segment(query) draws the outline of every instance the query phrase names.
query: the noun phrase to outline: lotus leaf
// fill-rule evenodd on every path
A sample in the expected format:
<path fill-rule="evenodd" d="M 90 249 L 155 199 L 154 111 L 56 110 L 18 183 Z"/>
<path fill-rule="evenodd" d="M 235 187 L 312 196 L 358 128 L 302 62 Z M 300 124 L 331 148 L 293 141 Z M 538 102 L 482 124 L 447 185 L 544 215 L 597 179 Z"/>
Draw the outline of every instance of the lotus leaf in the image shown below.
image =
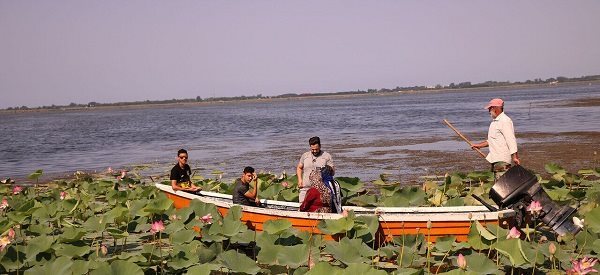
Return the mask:
<path fill-rule="evenodd" d="M 176 253 L 172 253 L 170 258 L 168 262 L 167 263 L 168 267 L 169 267 L 175 270 L 179 270 L 187 268 L 197 263 L 198 262 L 197 255 L 195 255 L 190 251 L 181 250 Z"/>
<path fill-rule="evenodd" d="M 27 256 L 26 262 L 27 261 L 29 262 L 35 260 L 36 256 L 40 253 L 49 250 L 54 242 L 53 238 L 49 236 L 39 236 L 29 240 L 28 244 L 25 248 L 25 253 Z"/>
<path fill-rule="evenodd" d="M 285 201 L 298 201 L 299 195 L 299 193 L 297 189 L 293 188 L 288 188 L 281 191 L 278 199 L 282 199 L 281 198 Z"/>
<path fill-rule="evenodd" d="M 379 270 L 374 268 L 370 265 L 365 263 L 357 263 L 355 264 L 349 264 L 345 270 L 344 269 L 344 273 L 349 274 L 380 274 L 384 275 L 388 273 L 387 272 L 383 270 Z"/>
<path fill-rule="evenodd" d="M 62 242 L 73 242 L 81 240 L 82 237 L 86 234 L 84 230 L 80 228 L 64 228 L 64 232 L 60 235 L 59 240 Z"/>
<path fill-rule="evenodd" d="M 544 167 L 546 171 L 547 172 L 551 174 L 563 174 L 567 172 L 562 168 L 562 167 L 557 164 L 553 163 L 549 163 L 544 166 Z"/>
<path fill-rule="evenodd" d="M 171 207 L 172 207 L 173 201 L 169 199 L 168 199 L 166 195 L 162 193 L 160 193 L 155 199 L 151 200 L 150 204 L 146 206 L 145 210 L 143 211 L 153 214 L 159 214 L 163 213 Z"/>
<path fill-rule="evenodd" d="M 171 234 L 183 230 L 185 227 L 185 225 L 183 221 L 179 220 L 174 220 L 176 221 L 171 221 L 165 228 L 164 233 Z"/>
<path fill-rule="evenodd" d="M 202 275 L 210 275 L 212 271 L 217 271 L 219 270 L 219 266 L 214 264 L 203 264 L 199 265 L 196 265 L 189 268 L 185 271 L 185 274 Z"/>
<path fill-rule="evenodd" d="M 189 209 L 193 209 L 194 212 L 196 217 L 201 217 L 210 213 L 213 218 L 213 223 L 217 223 L 221 216 L 216 207 L 214 204 L 208 204 L 198 200 L 192 200 L 190 203 Z"/>
<path fill-rule="evenodd" d="M 474 253 L 465 257 L 467 264 L 467 270 L 475 272 L 478 274 L 502 274 L 498 268 L 498 266 L 484 254 L 478 253 Z"/>
<path fill-rule="evenodd" d="M 25 274 L 72 274 L 71 268 L 74 262 L 70 258 L 66 257 L 59 257 L 53 261 L 49 262 L 44 265 L 36 266 L 26 271 Z"/>
<path fill-rule="evenodd" d="M 170 238 L 173 244 L 180 244 L 187 243 L 191 242 L 198 233 L 196 231 L 190 230 L 181 230 L 170 234 Z"/>
<path fill-rule="evenodd" d="M 436 251 L 440 252 L 445 253 L 452 250 L 456 237 L 452 236 L 443 236 L 445 237 L 441 237 L 437 238 L 434 247 Z"/>
<path fill-rule="evenodd" d="M 336 179 L 340 185 L 340 188 L 346 190 L 344 191 L 349 192 L 346 196 L 350 195 L 353 193 L 358 193 L 364 191 L 364 185 L 360 180 L 359 178 L 355 177 L 352 178 L 348 177 L 336 177 Z"/>
<path fill-rule="evenodd" d="M 326 262 L 317 262 L 314 267 L 307 272 L 306 275 L 320 275 L 324 274 L 331 275 L 341 275 L 345 274 L 343 269 L 336 266 L 332 266 L 332 265 Z"/>
<path fill-rule="evenodd" d="M 412 186 L 410 187 L 404 187 L 400 189 L 396 192 L 394 194 L 391 198 L 393 198 L 393 203 L 390 203 L 386 198 L 384 206 L 397 206 L 401 207 L 406 206 L 419 206 L 423 205 L 425 201 L 426 193 L 418 187 Z"/>
<path fill-rule="evenodd" d="M 531 264 L 539 265 L 543 264 L 545 260 L 544 255 L 540 246 L 541 245 L 532 245 L 531 243 L 525 242 L 521 242 L 521 249 L 524 256 L 527 261 Z"/>
<path fill-rule="evenodd" d="M 523 252 L 522 245 L 522 241 L 519 239 L 509 239 L 507 240 L 499 240 L 496 245 L 496 250 L 509 258 L 510 262 L 513 267 L 519 267 L 523 265 L 529 261 L 525 256 Z"/>
<path fill-rule="evenodd" d="M 264 189 L 259 191 L 259 194 L 261 198 L 273 199 L 277 199 L 276 198 L 280 191 L 281 191 L 285 188 L 283 186 L 279 185 L 271 185 Z"/>
<path fill-rule="evenodd" d="M 600 255 L 600 239 L 596 239 L 592 244 L 591 249 L 598 255 Z"/>
<path fill-rule="evenodd" d="M 222 224 L 217 223 L 213 223 L 210 227 L 208 233 L 210 235 L 220 235 L 224 236 L 229 237 L 245 232 L 247 229 L 246 225 L 240 221 L 241 215 L 241 207 L 238 205 L 231 207 L 227 215 L 223 220 Z"/>
<path fill-rule="evenodd" d="M 448 198 L 441 190 L 436 190 L 434 194 L 429 200 L 430 203 L 434 206 L 441 206 L 447 202 Z M 409 206 L 407 205 L 402 205 L 405 206 Z"/>
<path fill-rule="evenodd" d="M 288 266 L 291 268 L 296 268 L 307 263 L 308 259 L 309 251 L 309 247 L 304 244 L 299 245 L 291 246 L 274 245 L 261 246 L 261 249 L 257 257 L 257 259 L 260 263 L 265 264 Z"/>
<path fill-rule="evenodd" d="M 476 223 L 472 223 L 470 229 L 468 236 L 467 242 L 470 244 L 473 249 L 479 250 L 488 249 L 492 243 L 490 240 L 488 240 L 481 236 L 479 232 L 478 225 L 477 227 Z"/>
<path fill-rule="evenodd" d="M 460 197 L 454 197 L 456 198 L 449 199 L 444 206 L 448 207 L 455 206 L 463 206 L 465 205 L 465 201 L 464 198 Z"/>
<path fill-rule="evenodd" d="M 274 235 L 279 235 L 288 229 L 291 228 L 292 224 L 289 220 L 285 219 L 278 219 L 276 220 L 269 220 L 265 222 L 263 226 L 263 230 L 268 233 Z"/>
<path fill-rule="evenodd" d="M 53 228 L 45 224 L 32 224 L 26 229 L 30 232 L 39 235 L 45 235 L 49 234 L 53 232 Z"/>
<path fill-rule="evenodd" d="M 358 196 L 349 198 L 347 202 L 358 206 L 376 206 L 377 202 L 377 197 L 374 195 L 360 195 Z"/>
<path fill-rule="evenodd" d="M 72 265 L 71 268 L 70 272 L 74 275 L 88 274 L 88 273 L 90 269 L 90 261 L 78 260 L 74 260 Z"/>
<path fill-rule="evenodd" d="M 128 209 L 122 206 L 118 205 L 116 205 L 116 206 L 104 214 L 102 218 L 102 221 L 106 223 L 110 223 L 117 222 L 117 221 L 125 219 L 128 215 L 129 212 Z"/>
<path fill-rule="evenodd" d="M 121 230 L 117 228 L 108 228 L 107 227 L 106 232 L 115 239 L 119 239 L 124 238 L 129 236 L 128 232 Z"/>
<path fill-rule="evenodd" d="M 379 218 L 376 216 L 359 216 L 355 218 L 355 224 L 354 228 L 355 232 L 354 236 L 361 239 L 365 242 L 370 242 L 375 240 L 376 233 L 379 228 Z"/>
<path fill-rule="evenodd" d="M 70 258 L 77 257 L 81 257 L 91 252 L 91 248 L 88 245 L 80 243 L 77 243 L 77 245 L 69 244 L 55 244 L 53 247 L 57 256 L 65 256 Z"/>
<path fill-rule="evenodd" d="M 218 255 L 217 260 L 219 262 L 233 272 L 237 272 L 251 274 L 256 274 L 260 269 L 253 260 L 249 258 L 245 255 L 237 252 L 233 250 L 228 250 Z"/>
<path fill-rule="evenodd" d="M 600 233 L 600 208 L 595 208 L 586 214 L 584 219 L 585 221 L 585 225 L 587 225 L 592 231 L 596 233 Z"/>
<path fill-rule="evenodd" d="M 101 267 L 90 272 L 91 275 L 115 274 L 122 274 L 133 275 L 135 274 L 142 275 L 144 274 L 141 268 L 137 265 L 133 263 L 121 260 L 115 260 L 108 266 Z"/>
<path fill-rule="evenodd" d="M 106 227 L 106 223 L 105 222 L 104 223 L 102 218 L 98 217 L 90 217 L 82 224 L 83 228 L 87 230 L 89 232 L 99 232 L 103 231 Z"/>
<path fill-rule="evenodd" d="M 404 268 L 398 268 L 394 274 L 399 275 L 419 275 L 424 273 L 424 270 L 422 269 Z"/>
<path fill-rule="evenodd" d="M 324 251 L 331 254 L 338 260 L 346 264 L 355 263 L 365 263 L 372 262 L 365 257 L 371 257 L 377 255 L 377 252 L 369 247 L 359 239 L 351 239 L 344 237 L 336 243 L 332 242 L 327 244 Z"/>
<path fill-rule="evenodd" d="M 340 233 L 345 233 L 351 230 L 354 226 L 354 219 L 348 217 L 345 217 L 335 220 L 326 219 L 322 220 L 318 223 L 317 228 L 324 233 L 332 235 Z"/>
<path fill-rule="evenodd" d="M 474 223 L 475 223 L 477 230 L 481 236 L 487 240 L 492 240 L 496 239 L 496 236 L 485 228 L 479 221 L 475 221 Z"/>
<path fill-rule="evenodd" d="M 29 179 L 33 180 L 38 181 L 39 179 L 43 174 L 43 170 L 36 170 L 36 171 L 32 173 L 29 176 L 28 174 L 28 179 Z"/>

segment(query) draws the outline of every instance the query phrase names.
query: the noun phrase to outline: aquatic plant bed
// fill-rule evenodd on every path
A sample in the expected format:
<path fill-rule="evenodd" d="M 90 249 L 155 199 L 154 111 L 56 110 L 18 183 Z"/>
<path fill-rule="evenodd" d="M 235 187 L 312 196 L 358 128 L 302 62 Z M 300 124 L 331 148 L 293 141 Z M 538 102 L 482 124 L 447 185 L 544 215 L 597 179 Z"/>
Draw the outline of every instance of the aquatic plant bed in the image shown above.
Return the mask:
<path fill-rule="evenodd" d="M 132 175 L 89 175 L 78 173 L 74 179 L 54 181 L 39 187 L 19 187 L 18 183 L 0 185 L 1 202 L 0 210 L 0 273 L 27 274 L 217 274 L 225 273 L 272 274 L 421 274 L 428 273 L 453 274 L 562 274 L 566 272 L 584 274 L 598 268 L 598 255 L 600 251 L 600 169 L 585 169 L 572 174 L 551 163 L 545 169 L 551 176 L 540 181 L 547 193 L 557 202 L 578 207 L 576 223 L 583 228 L 576 236 L 557 236 L 536 219 L 538 208 L 534 205 L 527 210 L 527 222 L 520 228 L 483 224 L 474 219 L 466 242 L 457 242 L 455 236 L 438 237 L 435 242 L 428 242 L 429 225 L 421 229 L 418 234 L 396 237 L 385 243 L 375 243 L 377 216 L 358 216 L 351 211 L 341 219 L 321 221 L 318 228 L 339 236 L 338 241 L 324 240 L 321 236 L 294 229 L 287 219 L 267 221 L 261 233 L 250 230 L 240 221 L 241 207 L 235 206 L 223 217 L 214 205 L 193 200 L 187 208 L 175 209 L 172 202 L 151 183 Z M 343 189 L 345 205 L 370 206 L 458 206 L 479 204 L 468 195 L 475 194 L 485 197 L 491 185 L 491 174 L 486 172 L 453 173 L 442 177 L 427 177 L 422 186 L 404 187 L 383 178 L 372 183 L 373 189 L 355 178 L 338 178 Z M 293 201 L 297 197 L 296 178 L 284 175 L 260 174 L 259 193 L 262 198 Z M 230 184 L 197 176 L 193 180 L 205 190 L 227 193 L 231 188 Z M 40 170 L 30 176 L 35 180 L 43 174 Z"/>

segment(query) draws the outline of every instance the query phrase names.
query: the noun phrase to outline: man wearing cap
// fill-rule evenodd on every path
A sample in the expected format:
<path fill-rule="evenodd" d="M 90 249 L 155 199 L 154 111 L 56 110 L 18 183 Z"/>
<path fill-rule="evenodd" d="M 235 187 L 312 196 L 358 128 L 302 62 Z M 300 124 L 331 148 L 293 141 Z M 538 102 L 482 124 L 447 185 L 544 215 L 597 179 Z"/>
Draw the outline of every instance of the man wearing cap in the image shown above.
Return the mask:
<path fill-rule="evenodd" d="M 478 148 L 489 147 L 489 153 L 485 159 L 492 164 L 492 170 L 497 180 L 507 170 L 513 165 L 520 165 L 520 160 L 518 156 L 516 139 L 512 120 L 503 112 L 504 103 L 502 99 L 496 98 L 490 101 L 485 107 L 489 112 L 492 118 L 492 121 L 489 128 L 487 140 L 473 145 L 473 149 Z"/>

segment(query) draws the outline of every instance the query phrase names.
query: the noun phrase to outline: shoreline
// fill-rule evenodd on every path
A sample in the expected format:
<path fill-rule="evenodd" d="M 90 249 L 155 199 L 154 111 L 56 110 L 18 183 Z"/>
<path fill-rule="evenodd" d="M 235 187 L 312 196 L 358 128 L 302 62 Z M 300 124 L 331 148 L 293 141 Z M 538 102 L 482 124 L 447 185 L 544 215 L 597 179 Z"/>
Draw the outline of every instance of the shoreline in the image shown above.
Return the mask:
<path fill-rule="evenodd" d="M 395 96 L 403 94 L 428 94 L 445 93 L 449 92 L 454 93 L 464 93 L 478 91 L 494 91 L 496 90 L 509 91 L 525 89 L 536 89 L 596 85 L 600 85 L 600 81 L 582 81 L 578 82 L 570 82 L 555 84 L 530 84 L 487 87 L 465 88 L 451 89 L 447 88 L 438 89 L 414 90 L 394 92 L 351 94 L 334 94 L 320 95 L 317 93 L 305 96 L 300 96 L 281 98 L 274 98 L 270 97 L 251 99 L 240 99 L 224 101 L 181 102 L 177 103 L 163 103 L 149 104 L 145 103 L 135 104 L 135 102 L 128 102 L 123 105 L 115 106 L 79 107 L 68 107 L 57 109 L 35 109 L 36 107 L 26 110 L 14 110 L 0 109 L 0 115 L 11 114 L 44 113 L 57 113 L 105 110 L 124 110 L 122 109 L 132 110 L 154 108 L 160 109 L 177 107 L 188 108 L 202 106 L 214 106 L 234 104 L 265 102 L 278 102 L 296 100 L 321 99 L 336 99 L 379 96 Z M 600 105 L 600 103 L 596 103 L 594 106 Z M 580 107 L 578 106 L 567 106 L 570 107 Z"/>

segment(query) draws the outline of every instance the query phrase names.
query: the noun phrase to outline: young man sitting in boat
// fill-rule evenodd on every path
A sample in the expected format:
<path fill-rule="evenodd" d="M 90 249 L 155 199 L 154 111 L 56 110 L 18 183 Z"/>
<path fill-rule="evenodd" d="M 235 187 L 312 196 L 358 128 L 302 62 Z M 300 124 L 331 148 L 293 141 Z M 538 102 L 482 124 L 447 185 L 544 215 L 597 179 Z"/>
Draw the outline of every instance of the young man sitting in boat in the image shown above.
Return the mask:
<path fill-rule="evenodd" d="M 248 166 L 244 168 L 243 172 L 241 177 L 236 180 L 233 192 L 233 203 L 238 204 L 250 206 L 258 206 L 260 202 L 257 193 L 257 176 L 255 172 L 254 168 Z M 252 183 L 252 188 L 250 191 L 250 183 Z"/>
<path fill-rule="evenodd" d="M 177 154 L 178 158 L 178 162 L 172 169 L 170 174 L 171 186 L 174 191 L 183 191 L 191 193 L 199 192 L 202 189 L 191 182 L 191 167 L 187 164 L 188 158 L 188 152 L 184 149 L 180 149 Z"/>

